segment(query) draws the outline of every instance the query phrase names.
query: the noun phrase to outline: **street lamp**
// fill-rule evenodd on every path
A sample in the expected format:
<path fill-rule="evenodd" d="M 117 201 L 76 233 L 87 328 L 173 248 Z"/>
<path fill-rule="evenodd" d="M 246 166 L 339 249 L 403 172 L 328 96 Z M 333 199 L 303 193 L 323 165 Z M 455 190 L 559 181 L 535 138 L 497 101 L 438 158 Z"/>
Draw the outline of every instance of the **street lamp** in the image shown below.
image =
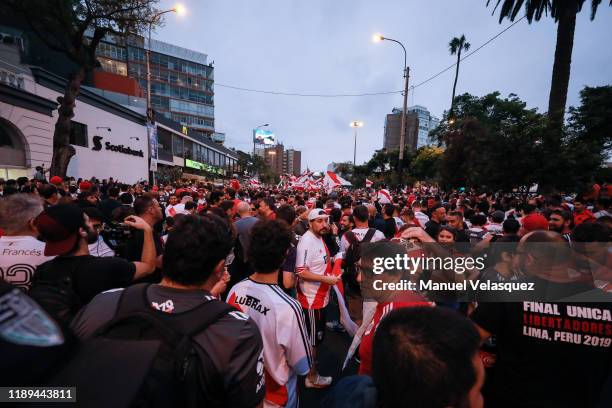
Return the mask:
<path fill-rule="evenodd" d="M 356 163 L 356 154 L 357 134 L 357 129 L 361 127 L 363 127 L 363 122 L 359 121 L 354 121 L 350 123 L 350 127 L 354 128 L 354 153 L 353 168 L 353 172 L 354 174 Z"/>
<path fill-rule="evenodd" d="M 386 37 L 380 34 L 375 34 L 373 37 L 373 41 L 376 42 L 385 41 L 383 40 L 394 42 L 398 44 L 402 47 L 404 54 L 404 67 L 403 69 L 404 75 L 403 107 L 401 121 L 399 155 L 398 174 L 401 181 L 401 176 L 404 153 L 405 142 L 406 126 L 407 104 L 407 99 L 409 79 L 409 68 L 407 65 L 407 54 L 406 50 L 404 46 L 400 41 Z"/>
<path fill-rule="evenodd" d="M 148 40 L 146 52 L 146 62 L 147 84 L 147 117 L 149 122 L 153 123 L 153 111 L 151 105 L 151 73 L 150 69 L 151 47 L 151 37 L 152 27 L 159 19 L 163 15 L 167 13 L 174 12 L 181 16 L 185 14 L 186 10 L 184 6 L 180 4 L 178 4 L 171 9 L 166 10 L 156 13 L 148 22 Z"/>

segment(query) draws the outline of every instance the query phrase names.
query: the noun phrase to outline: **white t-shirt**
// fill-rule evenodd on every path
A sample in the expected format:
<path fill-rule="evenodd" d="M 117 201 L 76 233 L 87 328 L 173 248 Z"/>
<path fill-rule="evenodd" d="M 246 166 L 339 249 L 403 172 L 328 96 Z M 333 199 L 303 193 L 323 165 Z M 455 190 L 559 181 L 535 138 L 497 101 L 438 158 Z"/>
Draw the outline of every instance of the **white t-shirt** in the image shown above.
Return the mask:
<path fill-rule="evenodd" d="M 258 326 L 263 342 L 264 364 L 266 375 L 266 393 L 263 407 L 281 406 L 288 407 L 298 407 L 297 388 L 297 375 L 306 375 L 310 369 L 312 362 L 311 352 L 302 309 L 298 302 L 283 292 L 278 285 L 258 283 L 249 279 L 245 279 L 234 286 L 228 294 L 227 302 L 249 316 Z"/>
<path fill-rule="evenodd" d="M 365 236 L 369 228 L 356 228 L 352 230 L 352 231 L 358 241 L 361 242 Z M 350 246 L 349 242 L 345 235 L 343 235 L 340 244 L 340 252 L 344 259 L 344 255 Z M 385 239 L 385 235 L 379 230 L 376 231 L 369 242 L 377 242 Z"/>
<path fill-rule="evenodd" d="M 106 243 L 102 237 L 103 236 L 98 236 L 98 240 L 94 243 L 88 245 L 90 255 L 97 257 L 114 257 L 115 253 Z"/>
<path fill-rule="evenodd" d="M 0 238 L 0 278 L 14 285 L 28 289 L 37 266 L 49 260 L 53 259 L 53 257 L 44 256 L 45 243 L 30 236 L 4 236 Z"/>
<path fill-rule="evenodd" d="M 305 267 L 309 268 L 311 273 L 322 275 L 331 274 L 332 270 L 330 256 L 322 238 L 315 236 L 309 229 L 303 235 L 298 243 L 296 255 L 296 273 L 298 277 L 297 298 L 301 305 L 306 309 L 319 309 L 327 306 L 329 299 L 329 294 L 330 286 L 321 282 L 307 281 L 299 278 L 300 271 Z"/>

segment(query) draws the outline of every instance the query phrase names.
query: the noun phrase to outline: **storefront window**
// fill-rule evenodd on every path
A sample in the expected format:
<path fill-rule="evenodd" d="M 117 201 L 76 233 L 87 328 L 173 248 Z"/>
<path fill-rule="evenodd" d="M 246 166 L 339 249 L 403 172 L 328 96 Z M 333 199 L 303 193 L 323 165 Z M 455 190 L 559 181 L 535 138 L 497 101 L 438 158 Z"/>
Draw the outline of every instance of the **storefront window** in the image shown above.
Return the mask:
<path fill-rule="evenodd" d="M 175 135 L 172 136 L 173 144 L 173 152 L 174 156 L 177 156 L 182 157 L 183 153 L 183 138 L 179 136 Z"/>

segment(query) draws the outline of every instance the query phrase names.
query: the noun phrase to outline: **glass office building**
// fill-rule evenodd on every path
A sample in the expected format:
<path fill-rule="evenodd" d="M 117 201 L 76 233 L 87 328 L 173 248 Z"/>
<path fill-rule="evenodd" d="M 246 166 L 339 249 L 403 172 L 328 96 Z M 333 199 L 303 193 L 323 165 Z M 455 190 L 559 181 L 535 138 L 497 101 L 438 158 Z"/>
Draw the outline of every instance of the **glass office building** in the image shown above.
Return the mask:
<path fill-rule="evenodd" d="M 214 67 L 207 62 L 207 55 L 202 53 L 180 47 L 152 39 L 150 46 L 151 52 L 150 68 L 151 72 L 151 104 L 156 113 L 187 127 L 202 139 L 208 139 L 214 132 Z M 147 40 L 139 36 L 132 36 L 126 41 L 106 38 L 97 49 L 97 53 L 101 68 L 105 71 L 136 79 L 146 98 L 147 84 L 146 57 Z"/>
<path fill-rule="evenodd" d="M 419 105 L 414 105 L 416 106 L 409 107 L 407 111 L 417 113 L 418 117 L 418 123 L 417 148 L 424 146 L 431 145 L 432 143 L 429 138 L 429 133 L 439 125 L 439 119 L 431 115 L 427 108 Z"/>

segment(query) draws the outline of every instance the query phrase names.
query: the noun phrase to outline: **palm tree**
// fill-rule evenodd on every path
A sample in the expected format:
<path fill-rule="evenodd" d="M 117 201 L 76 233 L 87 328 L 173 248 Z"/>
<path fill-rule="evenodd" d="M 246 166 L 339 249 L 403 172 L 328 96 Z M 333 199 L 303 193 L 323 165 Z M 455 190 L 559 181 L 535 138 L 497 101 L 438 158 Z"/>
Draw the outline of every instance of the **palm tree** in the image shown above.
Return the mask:
<path fill-rule="evenodd" d="M 506 17 L 512 22 L 520 12 L 524 3 L 527 18 L 530 24 L 534 20 L 539 21 L 541 17 L 549 14 L 558 22 L 555 54 L 549 98 L 548 113 L 549 127 L 554 135 L 560 136 L 564 120 L 564 116 L 570 72 L 576 16 L 581 10 L 585 0 L 497 0 L 493 12 L 494 13 L 501 4 L 499 15 L 500 24 Z M 591 20 L 594 19 L 598 7 L 602 0 L 591 0 Z M 491 1 L 487 0 L 487 7 Z M 612 7 L 612 0 L 609 2 Z"/>
<path fill-rule="evenodd" d="M 466 42 L 466 37 L 462 34 L 460 38 L 454 37 L 449 43 L 449 50 L 451 55 L 457 55 L 456 71 L 452 94 L 451 106 L 450 111 L 449 118 L 453 113 L 453 108 L 456 89 L 457 82 L 458 78 L 459 68 L 462 50 L 468 51 L 470 47 L 470 43 Z"/>

